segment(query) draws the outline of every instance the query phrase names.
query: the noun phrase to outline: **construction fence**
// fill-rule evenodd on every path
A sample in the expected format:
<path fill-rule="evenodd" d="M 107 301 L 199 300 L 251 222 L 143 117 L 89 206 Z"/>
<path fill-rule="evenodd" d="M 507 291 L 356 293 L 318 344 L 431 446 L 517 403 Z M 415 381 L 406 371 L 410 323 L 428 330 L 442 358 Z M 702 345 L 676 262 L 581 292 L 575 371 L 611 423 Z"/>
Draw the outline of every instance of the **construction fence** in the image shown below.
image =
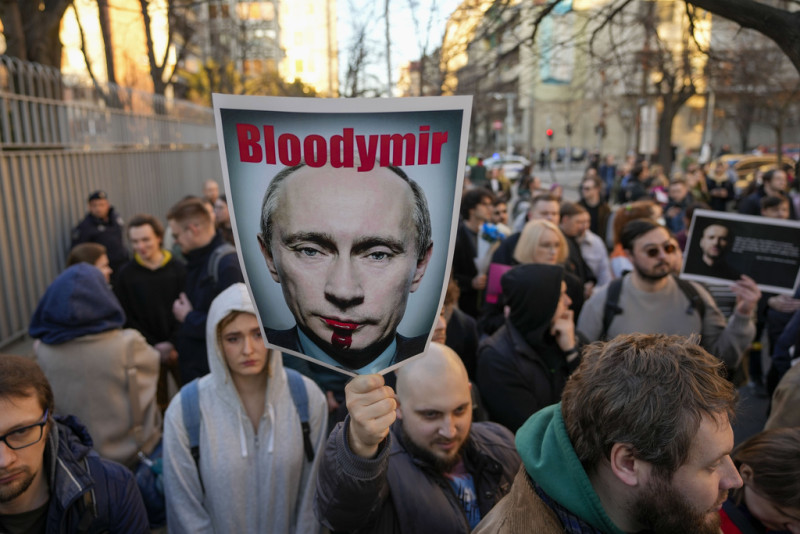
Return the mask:
<path fill-rule="evenodd" d="M 0 55 L 0 273 L 0 348 L 17 340 L 26 333 L 29 321 L 39 299 L 49 284 L 64 267 L 70 243 L 71 229 L 85 216 L 89 192 L 99 189 L 105 190 L 113 206 L 125 218 L 137 213 L 151 213 L 163 219 L 170 205 L 188 194 L 200 194 L 203 182 L 209 178 L 222 183 L 212 110 L 195 104 L 110 85 L 101 85 L 62 75 L 56 70 Z"/>

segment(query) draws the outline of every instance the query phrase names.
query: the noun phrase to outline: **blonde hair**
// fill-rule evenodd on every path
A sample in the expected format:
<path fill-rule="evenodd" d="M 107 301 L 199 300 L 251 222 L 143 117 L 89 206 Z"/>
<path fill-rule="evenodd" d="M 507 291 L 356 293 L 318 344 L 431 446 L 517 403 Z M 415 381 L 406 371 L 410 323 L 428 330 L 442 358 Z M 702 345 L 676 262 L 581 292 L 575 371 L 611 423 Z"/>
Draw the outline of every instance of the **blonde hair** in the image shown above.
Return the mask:
<path fill-rule="evenodd" d="M 566 240 L 560 230 L 556 225 L 549 221 L 541 219 L 537 219 L 526 224 L 522 231 L 518 242 L 514 250 L 513 256 L 516 261 L 522 264 L 532 263 L 535 252 L 545 230 L 549 230 L 555 233 L 559 240 L 559 251 L 556 260 L 559 264 L 565 262 L 568 256 L 568 248 Z"/>

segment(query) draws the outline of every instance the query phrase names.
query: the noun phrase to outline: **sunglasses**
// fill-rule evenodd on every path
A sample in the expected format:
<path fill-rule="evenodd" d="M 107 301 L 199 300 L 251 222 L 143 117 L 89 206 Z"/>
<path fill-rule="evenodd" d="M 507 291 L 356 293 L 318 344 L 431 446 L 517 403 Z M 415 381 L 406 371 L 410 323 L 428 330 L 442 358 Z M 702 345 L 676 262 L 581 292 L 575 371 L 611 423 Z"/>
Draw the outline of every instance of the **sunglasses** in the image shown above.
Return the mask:
<path fill-rule="evenodd" d="M 657 245 L 651 248 L 644 250 L 644 253 L 650 258 L 655 258 L 659 255 L 661 248 L 667 254 L 672 254 L 676 252 L 677 248 L 673 243 L 667 243 L 660 246 Z"/>

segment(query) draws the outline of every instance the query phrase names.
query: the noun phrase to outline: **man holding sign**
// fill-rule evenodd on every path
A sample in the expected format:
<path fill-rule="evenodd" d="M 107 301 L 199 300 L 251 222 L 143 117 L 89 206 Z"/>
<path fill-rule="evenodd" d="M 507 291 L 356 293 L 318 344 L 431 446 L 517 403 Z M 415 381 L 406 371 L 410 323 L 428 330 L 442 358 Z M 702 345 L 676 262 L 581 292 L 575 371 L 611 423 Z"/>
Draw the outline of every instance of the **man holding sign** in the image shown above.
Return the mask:
<path fill-rule="evenodd" d="M 271 276 L 281 287 L 286 302 L 297 324 L 288 330 L 266 330 L 268 343 L 311 356 L 323 363 L 361 373 L 375 372 L 423 352 L 428 334 L 410 338 L 397 334 L 397 328 L 404 315 L 409 294 L 418 289 L 432 255 L 431 222 L 426 198 L 421 188 L 398 167 L 378 167 L 364 173 L 354 168 L 313 167 L 302 164 L 281 170 L 269 185 L 262 203 L 259 244 Z"/>

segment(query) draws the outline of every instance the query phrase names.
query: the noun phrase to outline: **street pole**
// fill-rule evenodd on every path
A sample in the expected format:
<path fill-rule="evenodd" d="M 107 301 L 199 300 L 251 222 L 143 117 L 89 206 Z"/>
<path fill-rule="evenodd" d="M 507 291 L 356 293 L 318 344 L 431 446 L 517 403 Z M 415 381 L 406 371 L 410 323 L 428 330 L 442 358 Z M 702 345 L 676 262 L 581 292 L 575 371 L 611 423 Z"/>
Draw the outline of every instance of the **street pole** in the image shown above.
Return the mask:
<path fill-rule="evenodd" d="M 387 97 L 392 97 L 393 95 L 392 73 L 391 62 L 391 43 L 390 32 L 389 9 L 390 0 L 385 0 L 384 16 L 385 22 L 386 57 L 387 75 Z"/>
<path fill-rule="evenodd" d="M 513 154 L 512 131 L 514 118 L 513 115 L 513 107 L 514 93 L 506 93 L 505 95 L 507 107 L 507 112 L 505 120 L 506 138 L 506 152 L 508 158 Z"/>

